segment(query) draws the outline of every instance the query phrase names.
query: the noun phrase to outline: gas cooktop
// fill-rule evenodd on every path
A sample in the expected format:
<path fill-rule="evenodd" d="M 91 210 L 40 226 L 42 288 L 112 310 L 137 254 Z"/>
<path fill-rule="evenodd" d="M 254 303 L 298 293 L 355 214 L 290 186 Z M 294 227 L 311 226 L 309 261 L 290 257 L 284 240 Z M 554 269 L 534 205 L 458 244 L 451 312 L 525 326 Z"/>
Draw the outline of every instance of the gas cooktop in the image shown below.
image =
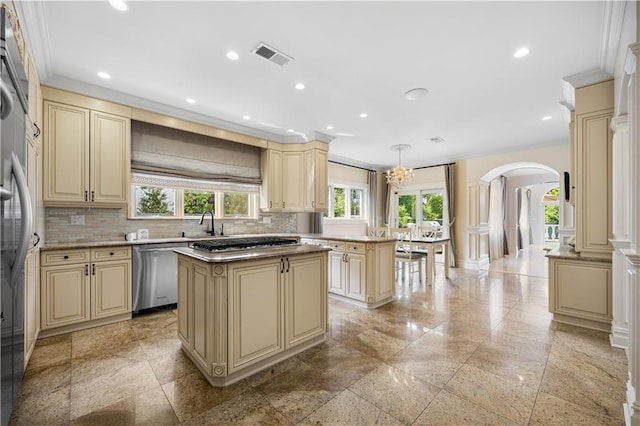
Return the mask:
<path fill-rule="evenodd" d="M 215 240 L 194 242 L 192 246 L 195 249 L 212 252 L 248 249 L 262 248 L 287 245 L 293 245 L 297 244 L 297 239 L 292 238 L 274 237 L 252 237 L 250 238 L 234 238 Z"/>

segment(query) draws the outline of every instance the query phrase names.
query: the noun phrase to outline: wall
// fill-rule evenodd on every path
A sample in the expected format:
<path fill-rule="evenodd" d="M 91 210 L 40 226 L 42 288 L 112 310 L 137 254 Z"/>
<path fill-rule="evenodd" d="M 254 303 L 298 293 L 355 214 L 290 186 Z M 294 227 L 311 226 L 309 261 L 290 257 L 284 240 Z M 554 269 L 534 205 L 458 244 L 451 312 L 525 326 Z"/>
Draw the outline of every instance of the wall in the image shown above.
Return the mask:
<path fill-rule="evenodd" d="M 131 220 L 127 219 L 126 209 L 117 209 L 55 208 L 49 207 L 45 209 L 46 243 L 63 243 L 124 240 L 124 233 L 134 232 L 139 228 L 149 229 L 149 237 L 153 239 L 157 238 L 178 237 L 183 231 L 188 236 L 205 236 L 206 225 L 199 225 L 199 219 L 151 219 L 145 220 L 137 219 Z M 297 229 L 296 213 L 270 213 L 260 215 L 259 220 L 233 219 L 216 219 L 215 224 L 216 230 L 220 230 L 220 225 L 224 224 L 225 235 L 276 233 L 295 233 Z M 85 225 L 70 225 L 70 215 L 85 215 Z M 271 223 L 262 223 L 263 217 L 271 218 Z"/>

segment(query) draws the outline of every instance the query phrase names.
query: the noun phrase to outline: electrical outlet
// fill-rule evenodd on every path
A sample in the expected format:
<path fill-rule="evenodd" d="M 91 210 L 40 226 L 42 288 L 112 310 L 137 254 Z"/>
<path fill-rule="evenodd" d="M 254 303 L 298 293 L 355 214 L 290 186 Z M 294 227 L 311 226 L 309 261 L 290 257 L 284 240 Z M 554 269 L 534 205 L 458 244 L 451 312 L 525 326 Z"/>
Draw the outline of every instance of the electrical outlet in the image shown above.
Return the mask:
<path fill-rule="evenodd" d="M 72 215 L 70 218 L 71 225 L 84 225 L 85 223 L 85 216 L 83 215 Z"/>

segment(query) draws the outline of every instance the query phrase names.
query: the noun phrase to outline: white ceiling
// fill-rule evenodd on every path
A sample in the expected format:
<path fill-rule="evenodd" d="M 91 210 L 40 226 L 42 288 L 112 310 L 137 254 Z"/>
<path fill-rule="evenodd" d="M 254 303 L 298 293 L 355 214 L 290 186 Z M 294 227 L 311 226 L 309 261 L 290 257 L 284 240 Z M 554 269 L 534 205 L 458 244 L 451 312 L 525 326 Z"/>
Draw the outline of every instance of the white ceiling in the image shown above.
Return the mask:
<path fill-rule="evenodd" d="M 336 138 L 329 144 L 332 158 L 381 170 L 397 164 L 397 154 L 388 148 L 396 143 L 411 144 L 413 148 L 403 153 L 403 164 L 414 167 L 432 165 L 499 152 L 566 143 L 569 135 L 559 102 L 564 100 L 562 77 L 592 69 L 602 68 L 603 38 L 606 5 L 599 1 L 541 2 L 211 2 L 145 1 L 129 2 L 128 12 L 118 12 L 105 1 L 77 2 L 24 2 L 27 33 L 43 83 L 242 131 L 280 141 L 292 142 L 318 138 L 317 131 Z M 283 68 L 250 52 L 262 41 L 295 58 Z M 428 88 L 427 98 L 406 101 L 402 94 L 415 87 Z M 513 58 L 513 52 L 525 45 L 532 53 L 521 59 Z M 228 50 L 238 51 L 240 59 L 232 63 L 225 55 Z M 107 81 L 96 77 L 98 71 L 107 71 L 113 78 Z M 428 139 L 440 136 L 446 141 L 436 145 Z M 300 92 L 293 87 L 301 81 L 308 87 Z M 192 105 L 184 101 L 189 96 L 198 102 Z M 370 114 L 365 120 L 359 117 L 361 111 Z M 552 120 L 540 120 L 550 114 Z"/>

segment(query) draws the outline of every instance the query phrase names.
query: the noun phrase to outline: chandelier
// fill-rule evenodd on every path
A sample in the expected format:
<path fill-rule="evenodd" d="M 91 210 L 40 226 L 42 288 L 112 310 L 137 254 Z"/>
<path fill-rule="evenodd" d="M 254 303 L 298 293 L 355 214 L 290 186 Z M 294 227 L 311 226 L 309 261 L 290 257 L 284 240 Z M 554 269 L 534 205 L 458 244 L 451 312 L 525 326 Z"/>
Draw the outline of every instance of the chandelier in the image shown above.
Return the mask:
<path fill-rule="evenodd" d="M 386 171 L 386 177 L 387 183 L 397 188 L 401 188 L 404 184 L 413 181 L 414 175 L 413 169 L 408 169 L 403 166 L 402 167 L 401 154 L 402 151 L 410 148 L 411 146 L 407 144 L 401 144 L 397 145 L 393 145 L 390 149 L 398 151 L 399 160 L 398 165 L 391 170 Z"/>

